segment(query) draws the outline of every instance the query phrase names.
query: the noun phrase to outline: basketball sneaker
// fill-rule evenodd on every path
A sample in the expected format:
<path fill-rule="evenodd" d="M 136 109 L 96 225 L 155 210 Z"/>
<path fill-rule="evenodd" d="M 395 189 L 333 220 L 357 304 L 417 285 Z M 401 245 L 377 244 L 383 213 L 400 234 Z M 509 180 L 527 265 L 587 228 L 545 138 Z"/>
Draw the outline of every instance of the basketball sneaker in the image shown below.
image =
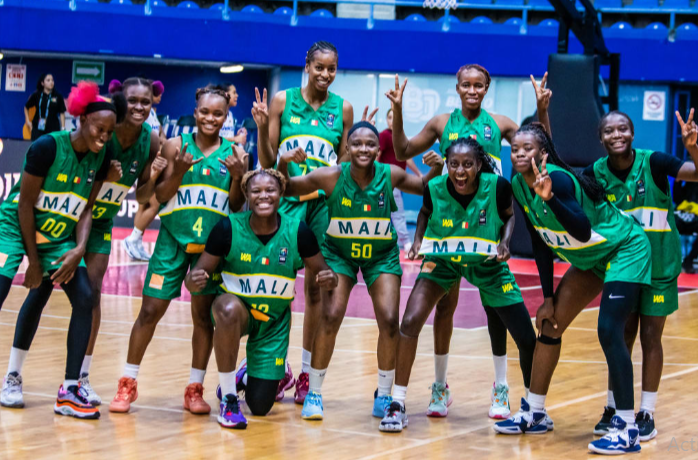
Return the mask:
<path fill-rule="evenodd" d="M 139 261 L 142 260 L 149 260 L 147 259 L 143 259 L 143 254 L 141 253 L 142 245 L 142 240 L 132 235 L 130 235 L 122 241 L 122 247 L 123 249 L 131 259 Z"/>
<path fill-rule="evenodd" d="M 23 408 L 24 406 L 22 387 L 22 377 L 17 372 L 13 372 L 6 375 L 4 379 L 2 390 L 0 394 L 0 406 L 11 408 Z"/>
<path fill-rule="evenodd" d="M 381 421 L 378 429 L 382 432 L 400 432 L 409 425 L 405 407 L 403 403 L 397 401 L 393 401 L 388 408 L 385 415 Z"/>
<path fill-rule="evenodd" d="M 203 393 L 204 389 L 201 383 L 191 383 L 185 388 L 184 401 L 183 405 L 184 409 L 189 411 L 193 414 L 200 415 L 209 414 L 211 410 L 210 406 L 203 398 Z"/>
<path fill-rule="evenodd" d="M 491 406 L 488 414 L 490 418 L 506 420 L 511 414 L 509 399 L 509 389 L 508 385 L 496 385 L 494 382 L 491 395 Z"/>
<path fill-rule="evenodd" d="M 123 376 L 120 380 L 119 379 L 117 393 L 109 406 L 110 412 L 123 413 L 127 413 L 130 409 L 130 404 L 136 400 L 138 396 L 137 387 L 137 381 L 132 378 Z"/>
<path fill-rule="evenodd" d="M 286 363 L 285 375 L 283 379 L 279 383 L 278 391 L 275 400 L 276 402 L 282 401 L 285 395 L 285 391 L 290 390 L 295 385 L 296 381 L 293 374 L 289 362 Z"/>
<path fill-rule="evenodd" d="M 650 440 L 657 436 L 657 431 L 654 422 L 653 415 L 646 411 L 640 411 L 636 416 L 635 422 L 638 428 L 639 432 L 639 439 L 642 443 Z"/>
<path fill-rule="evenodd" d="M 382 418 L 384 417 L 389 406 L 392 402 L 392 396 L 388 395 L 378 396 L 378 389 L 374 393 L 374 401 L 372 413 L 373 417 Z"/>
<path fill-rule="evenodd" d="M 603 414 L 601 419 L 596 425 L 593 432 L 595 436 L 596 435 L 602 436 L 608 434 L 611 427 L 611 420 L 615 413 L 615 408 L 613 408 L 605 405 Z"/>
<path fill-rule="evenodd" d="M 547 414 L 545 410 L 541 411 L 532 411 L 526 399 L 522 397 L 520 410 L 513 416 L 504 421 L 495 423 L 493 428 L 497 433 L 510 435 L 527 434 L 543 434 L 548 431 Z"/>
<path fill-rule="evenodd" d="M 294 396 L 294 400 L 296 404 L 304 404 L 304 401 L 309 390 L 309 373 L 301 372 L 296 382 L 296 386 Z"/>
<path fill-rule="evenodd" d="M 302 419 L 307 420 L 323 420 L 323 411 L 322 394 L 315 392 L 309 392 L 304 399 L 303 408 L 301 414 Z"/>
<path fill-rule="evenodd" d="M 219 424 L 224 428 L 239 429 L 245 429 L 247 425 L 247 421 L 240 408 L 240 405 L 238 399 L 235 395 L 229 394 L 224 397 L 220 403 L 220 411 L 217 419 Z"/>
<path fill-rule="evenodd" d="M 86 391 L 77 385 L 73 385 L 65 389 L 62 384 L 59 389 L 57 399 L 53 409 L 56 414 L 70 416 L 82 419 L 99 419 L 100 415 L 99 410 L 88 401 Z"/>
<path fill-rule="evenodd" d="M 435 381 L 431 387 L 432 393 L 430 402 L 427 410 L 426 415 L 430 417 L 446 417 L 448 413 L 448 407 L 452 404 L 453 400 L 451 394 L 448 384 L 444 385 Z"/>
<path fill-rule="evenodd" d="M 246 385 L 244 382 L 244 376 L 246 375 L 247 367 L 247 361 L 244 357 L 236 370 L 236 391 L 240 400 L 241 396 L 239 395 L 244 394 L 246 389 Z M 220 383 L 216 390 L 216 394 L 219 401 L 222 401 L 223 398 Z M 242 403 L 242 400 L 239 401 Z"/>
<path fill-rule="evenodd" d="M 611 420 L 611 428 L 608 434 L 597 440 L 592 442 L 588 445 L 589 450 L 595 453 L 609 455 L 618 455 L 628 453 L 639 452 L 641 448 L 639 441 L 639 430 L 635 424 L 629 426 L 619 415 L 614 415 Z"/>
<path fill-rule="evenodd" d="M 92 405 L 96 406 L 101 405 L 102 401 L 100 396 L 96 394 L 89 381 L 89 374 L 85 373 L 82 373 L 80 378 L 78 382 L 80 387 L 84 389 L 87 394 L 87 399 Z"/>

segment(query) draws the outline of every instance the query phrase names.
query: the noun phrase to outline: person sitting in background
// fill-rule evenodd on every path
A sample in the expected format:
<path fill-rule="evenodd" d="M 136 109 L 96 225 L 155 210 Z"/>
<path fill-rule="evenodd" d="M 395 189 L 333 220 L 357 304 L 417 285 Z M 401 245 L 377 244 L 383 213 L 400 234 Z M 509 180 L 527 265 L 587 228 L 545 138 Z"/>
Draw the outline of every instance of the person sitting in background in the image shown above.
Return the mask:
<path fill-rule="evenodd" d="M 247 131 L 243 126 L 238 130 L 236 135 L 235 131 L 237 124 L 237 122 L 233 115 L 232 108 L 237 106 L 238 100 L 238 94 L 235 85 L 228 83 L 226 83 L 221 86 L 227 87 L 227 91 L 230 96 L 228 115 L 221 131 L 221 136 L 229 141 L 237 144 L 244 148 L 247 141 Z"/>
<path fill-rule="evenodd" d="M 66 108 L 64 100 L 61 94 L 54 90 L 55 84 L 52 74 L 43 73 L 39 78 L 37 82 L 36 90 L 29 98 L 24 107 L 25 121 L 31 133 L 31 141 L 37 140 L 40 136 L 65 129 L 65 116 Z M 30 108 L 35 108 L 34 116 L 30 120 L 29 111 Z"/>

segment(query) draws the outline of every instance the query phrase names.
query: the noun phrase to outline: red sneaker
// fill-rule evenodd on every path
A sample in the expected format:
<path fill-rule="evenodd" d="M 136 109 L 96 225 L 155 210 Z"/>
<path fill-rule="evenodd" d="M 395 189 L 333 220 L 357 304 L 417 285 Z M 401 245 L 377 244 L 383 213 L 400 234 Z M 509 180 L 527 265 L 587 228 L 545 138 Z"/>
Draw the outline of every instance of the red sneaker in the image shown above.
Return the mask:
<path fill-rule="evenodd" d="M 110 412 L 123 413 L 127 413 L 130 409 L 130 404 L 136 400 L 138 396 L 137 387 L 137 382 L 135 379 L 127 377 L 122 377 L 118 383 L 117 393 L 109 406 Z"/>
<path fill-rule="evenodd" d="M 186 386 L 184 397 L 184 409 L 189 411 L 193 414 L 201 415 L 210 413 L 211 409 L 210 405 L 203 400 L 203 386 L 199 383 L 193 383 Z"/>
<path fill-rule="evenodd" d="M 301 372 L 296 382 L 296 387 L 294 395 L 294 400 L 296 404 L 303 404 L 308 393 L 309 389 L 309 377 L 308 373 Z"/>
<path fill-rule="evenodd" d="M 286 389 L 289 390 L 295 385 L 296 381 L 294 377 L 289 363 L 286 363 L 286 370 L 284 378 L 279 382 L 278 390 L 277 395 L 275 399 L 278 402 L 284 399 Z"/>

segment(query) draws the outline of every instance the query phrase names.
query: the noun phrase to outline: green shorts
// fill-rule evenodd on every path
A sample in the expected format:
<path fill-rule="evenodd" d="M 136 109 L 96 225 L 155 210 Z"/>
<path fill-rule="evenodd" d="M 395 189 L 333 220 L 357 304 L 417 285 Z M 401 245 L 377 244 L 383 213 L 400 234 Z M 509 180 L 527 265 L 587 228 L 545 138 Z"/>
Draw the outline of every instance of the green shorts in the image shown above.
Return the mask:
<path fill-rule="evenodd" d="M 320 246 L 324 242 L 327 229 L 329 225 L 329 214 L 324 195 L 316 199 L 300 202 L 286 199 L 282 199 L 280 205 L 279 212 L 283 213 L 300 220 L 306 223 L 306 224 L 315 235 Z"/>
<path fill-rule="evenodd" d="M 182 284 L 190 268 L 194 266 L 200 256 L 200 253 L 192 254 L 186 252 L 163 226 L 159 231 L 154 251 L 149 263 L 143 289 L 143 295 L 165 300 L 171 300 L 180 296 Z M 191 295 L 206 295 L 215 294 L 222 280 L 221 275 L 217 272 L 211 276 L 205 289 Z"/>
<path fill-rule="evenodd" d="M 400 252 L 397 244 L 389 253 L 380 255 L 367 260 L 363 259 L 355 259 L 347 258 L 338 254 L 335 249 L 330 248 L 327 244 L 322 244 L 322 253 L 328 266 L 336 273 L 344 275 L 348 277 L 352 280 L 353 284 L 357 284 L 357 274 L 360 269 L 368 289 L 382 273 L 393 274 L 401 278 L 403 273 L 399 261 Z"/>
<path fill-rule="evenodd" d="M 11 242 L 0 240 L 0 276 L 4 276 L 10 279 L 13 279 L 22 261 L 25 254 L 25 249 L 23 243 Z M 44 276 L 47 276 L 49 272 L 54 271 L 60 268 L 61 264 L 53 265 L 51 263 L 57 260 L 68 251 L 74 249 L 77 244 L 71 237 L 59 243 L 53 243 L 37 244 L 38 255 L 44 272 Z M 79 266 L 85 267 L 84 259 L 80 261 Z"/>
<path fill-rule="evenodd" d="M 88 239 L 86 253 L 107 254 L 107 255 L 111 254 L 113 219 L 101 220 L 95 220 L 93 219 L 91 231 Z"/>
<path fill-rule="evenodd" d="M 251 306 L 241 298 L 248 310 L 248 325 L 245 333 L 248 337 L 246 346 L 247 366 L 247 372 L 250 376 L 262 379 L 275 380 L 280 380 L 284 378 L 287 352 L 289 345 L 291 326 L 291 309 L 287 308 L 279 318 L 265 322 L 254 318 Z"/>
<path fill-rule="evenodd" d="M 649 241 L 641 227 L 637 225 L 633 225 L 633 229 L 625 240 L 616 251 L 612 253 L 609 257 L 592 268 L 592 271 L 606 283 L 615 281 L 620 282 L 635 283 L 647 285 L 651 285 L 651 246 Z"/>
<path fill-rule="evenodd" d="M 640 297 L 640 301 L 639 310 L 641 315 L 650 316 L 667 316 L 678 309 L 678 279 L 675 278 L 667 280 L 653 279 L 651 285 L 642 287 Z"/>
<path fill-rule="evenodd" d="M 450 290 L 454 283 L 460 283 L 461 276 L 465 278 L 469 283 L 478 288 L 483 306 L 492 307 L 501 307 L 508 306 L 523 302 L 520 290 L 506 262 L 487 261 L 482 263 L 469 265 L 456 263 L 444 258 L 426 256 L 423 262 L 420 273 L 416 279 L 427 279 L 437 284 L 446 291 Z"/>

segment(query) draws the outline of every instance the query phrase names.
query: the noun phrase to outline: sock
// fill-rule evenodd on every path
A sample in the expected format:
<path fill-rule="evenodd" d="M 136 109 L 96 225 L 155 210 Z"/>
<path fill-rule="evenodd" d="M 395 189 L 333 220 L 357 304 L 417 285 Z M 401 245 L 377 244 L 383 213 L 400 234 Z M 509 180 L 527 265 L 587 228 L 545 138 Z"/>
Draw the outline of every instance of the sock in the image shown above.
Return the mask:
<path fill-rule="evenodd" d="M 528 402 L 529 397 L 530 389 L 525 387 L 525 398 Z"/>
<path fill-rule="evenodd" d="M 448 354 L 440 355 L 434 354 L 435 372 L 435 382 L 446 386 L 446 380 L 448 361 Z"/>
<path fill-rule="evenodd" d="M 377 395 L 382 396 L 389 395 L 391 392 L 393 382 L 395 374 L 395 369 L 387 371 L 378 369 L 378 378 Z"/>
<path fill-rule="evenodd" d="M 655 410 L 656 403 L 658 392 L 650 392 L 642 391 L 641 396 L 641 400 L 640 411 L 646 411 L 652 415 Z"/>
<path fill-rule="evenodd" d="M 607 395 L 607 407 L 615 409 L 616 407 L 613 392 L 612 390 L 608 390 Z"/>
<path fill-rule="evenodd" d="M 620 416 L 627 424 L 631 426 L 635 425 L 635 416 L 634 411 L 633 409 L 627 410 L 620 410 L 616 409 L 616 415 Z"/>
<path fill-rule="evenodd" d="M 191 367 L 190 374 L 189 384 L 196 383 L 203 384 L 205 375 L 207 370 L 203 370 L 192 368 Z"/>
<path fill-rule="evenodd" d="M 221 388 L 221 392 L 223 396 L 231 394 L 237 397 L 236 382 L 236 371 L 230 372 L 219 372 L 219 381 Z"/>
<path fill-rule="evenodd" d="M 404 407 L 405 400 L 406 398 L 407 386 L 402 386 L 395 384 L 393 390 L 393 400 L 402 403 Z"/>
<path fill-rule="evenodd" d="M 82 365 L 81 370 L 81 376 L 84 374 L 89 374 L 92 360 L 92 356 L 90 355 L 85 355 Z"/>
<path fill-rule="evenodd" d="M 309 373 L 311 360 L 311 352 L 303 348 L 302 350 L 302 354 L 301 361 L 302 362 L 301 373 Z"/>
<path fill-rule="evenodd" d="M 546 395 L 540 395 L 530 392 L 529 393 L 529 398 L 528 400 L 531 410 L 540 412 L 544 410 L 545 405 Z"/>
<path fill-rule="evenodd" d="M 322 385 L 324 380 L 327 369 L 318 370 L 310 367 L 308 372 L 309 376 L 309 392 L 315 392 L 320 394 Z"/>
<path fill-rule="evenodd" d="M 12 347 L 11 350 L 7 374 L 15 372 L 20 375 L 27 355 L 29 350 L 23 350 L 18 348 Z"/>
<path fill-rule="evenodd" d="M 126 377 L 137 379 L 138 373 L 139 373 L 140 365 L 138 365 L 126 363 L 124 370 L 123 376 Z"/>
<path fill-rule="evenodd" d="M 69 387 L 74 386 L 78 386 L 78 380 L 64 380 L 63 385 L 63 390 L 66 391 L 67 391 Z"/>
<path fill-rule="evenodd" d="M 142 239 L 143 235 L 144 232 L 134 227 L 132 232 L 131 237 L 132 237 L 136 239 Z"/>
<path fill-rule="evenodd" d="M 493 355 L 493 358 L 495 370 L 495 385 L 501 385 L 508 386 L 507 379 L 507 355 L 499 356 Z"/>

